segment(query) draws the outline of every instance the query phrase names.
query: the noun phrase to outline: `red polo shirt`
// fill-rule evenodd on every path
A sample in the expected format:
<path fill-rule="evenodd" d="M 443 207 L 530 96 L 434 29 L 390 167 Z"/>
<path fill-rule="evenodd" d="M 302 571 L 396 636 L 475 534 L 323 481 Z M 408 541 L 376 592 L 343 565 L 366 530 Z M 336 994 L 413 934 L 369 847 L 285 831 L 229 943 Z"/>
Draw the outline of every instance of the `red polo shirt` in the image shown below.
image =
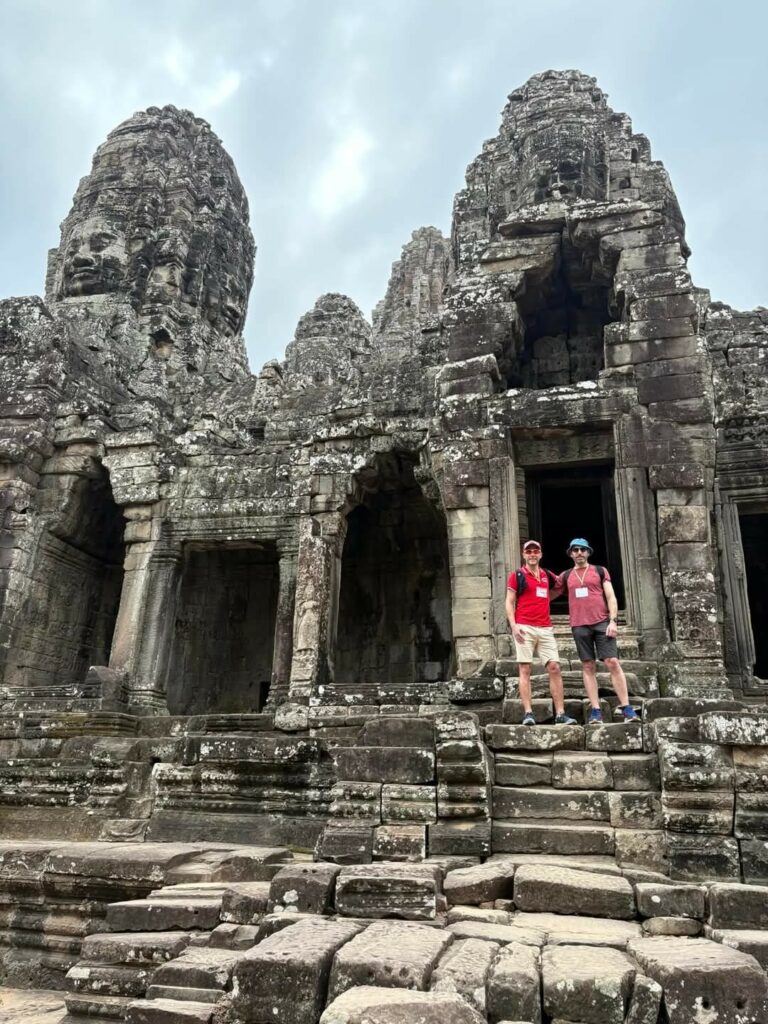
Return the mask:
<path fill-rule="evenodd" d="M 527 625 L 539 627 L 547 627 L 552 626 L 550 612 L 550 582 L 547 573 L 541 568 L 539 579 L 523 564 L 522 569 L 526 579 L 526 586 L 523 592 L 517 599 L 515 613 L 515 623 L 522 625 Z M 516 572 L 512 572 L 508 579 L 508 589 L 517 592 L 517 579 Z"/>

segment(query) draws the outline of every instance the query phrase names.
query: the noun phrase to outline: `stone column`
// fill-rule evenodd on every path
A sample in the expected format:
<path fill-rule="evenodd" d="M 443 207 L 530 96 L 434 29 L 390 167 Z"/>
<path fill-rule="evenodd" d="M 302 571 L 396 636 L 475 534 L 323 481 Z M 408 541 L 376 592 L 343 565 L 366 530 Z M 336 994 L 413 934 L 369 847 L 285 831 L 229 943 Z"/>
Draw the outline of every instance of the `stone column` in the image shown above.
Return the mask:
<path fill-rule="evenodd" d="M 179 572 L 179 555 L 164 548 L 153 535 L 160 526 L 145 518 L 135 509 L 127 509 L 126 548 L 122 593 L 112 643 L 109 667 L 127 677 L 130 704 L 163 712 L 167 711 L 165 700 L 165 686 L 174 628 Z"/>
<path fill-rule="evenodd" d="M 270 688 L 264 710 L 273 711 L 288 700 L 293 649 L 293 634 L 296 591 L 297 559 L 296 552 L 281 552 L 279 564 L 279 588 L 276 615 L 273 658 Z"/>
<path fill-rule="evenodd" d="M 508 574 L 518 565 L 521 540 L 520 534 L 516 478 L 517 474 L 512 455 L 490 459 L 490 538 L 492 617 L 493 632 L 496 637 L 497 655 L 506 656 L 509 652 L 509 633 L 506 618 L 505 605 Z"/>
<path fill-rule="evenodd" d="M 320 522 L 314 517 L 308 517 L 301 528 L 296 568 L 295 610 L 293 628 L 293 644 L 288 699 L 277 708 L 275 726 L 290 732 L 307 728 L 309 702 L 314 689 L 329 679 L 329 631 L 332 596 L 333 565 L 335 557 L 335 539 L 323 535 Z"/>

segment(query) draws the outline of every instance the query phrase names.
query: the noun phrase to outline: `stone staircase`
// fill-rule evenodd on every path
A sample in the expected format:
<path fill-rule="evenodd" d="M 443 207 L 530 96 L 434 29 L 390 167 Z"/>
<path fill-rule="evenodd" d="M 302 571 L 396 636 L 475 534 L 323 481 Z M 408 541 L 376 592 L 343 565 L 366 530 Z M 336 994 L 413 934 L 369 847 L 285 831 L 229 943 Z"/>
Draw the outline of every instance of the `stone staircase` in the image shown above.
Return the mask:
<path fill-rule="evenodd" d="M 662 872 L 666 869 L 663 838 L 658 756 L 644 749 L 644 725 L 607 724 L 594 726 L 575 725 L 569 726 L 539 725 L 535 727 L 503 723 L 486 727 L 486 740 L 494 759 L 494 784 L 492 792 L 492 849 L 497 853 L 519 853 L 565 855 L 615 855 L 619 863 L 639 864 Z M 506 701 L 504 718 L 516 719 L 521 711 L 518 701 Z M 584 717 L 586 701 L 568 709 Z M 542 701 L 537 709 L 544 717 L 552 708 Z"/>

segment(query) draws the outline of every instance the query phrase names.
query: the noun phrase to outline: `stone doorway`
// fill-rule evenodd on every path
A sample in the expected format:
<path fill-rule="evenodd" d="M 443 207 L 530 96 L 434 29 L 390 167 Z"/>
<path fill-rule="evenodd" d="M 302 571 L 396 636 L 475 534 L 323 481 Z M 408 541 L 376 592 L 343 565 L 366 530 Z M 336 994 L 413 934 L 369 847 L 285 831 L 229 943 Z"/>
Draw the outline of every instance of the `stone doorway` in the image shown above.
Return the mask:
<path fill-rule="evenodd" d="M 768 632 L 765 627 L 768 622 L 768 511 L 739 514 L 739 523 L 749 606 L 750 621 L 754 642 L 754 675 L 763 680 L 768 680 Z"/>
<path fill-rule="evenodd" d="M 392 456 L 377 461 L 376 471 L 362 501 L 347 515 L 347 530 L 342 555 L 335 656 L 335 683 L 344 688 L 401 689 L 410 685 L 449 677 L 452 661 L 451 598 L 447 530 L 444 516 L 424 495 L 414 476 L 414 463 L 406 457 Z"/>
<path fill-rule="evenodd" d="M 63 500 L 58 482 L 49 489 L 50 501 L 64 508 L 65 514 L 42 533 L 30 574 L 30 584 L 12 635 L 4 676 L 7 687 L 24 689 L 25 695 L 42 702 L 75 696 L 92 664 L 105 664 L 108 660 L 122 588 L 124 552 L 124 518 L 114 500 L 107 472 L 99 466 L 94 477 L 75 479 Z"/>
<path fill-rule="evenodd" d="M 567 545 L 574 536 L 585 536 L 594 547 L 593 564 L 608 565 L 620 609 L 625 603 L 623 572 L 613 479 L 613 467 L 609 465 L 564 469 L 526 470 L 526 489 L 529 535 L 541 542 L 544 552 L 543 565 L 557 573 L 573 565 L 566 552 Z M 567 600 L 562 596 L 552 604 L 553 613 L 562 614 L 567 613 Z"/>
<path fill-rule="evenodd" d="M 184 555 L 174 634 L 174 643 L 167 689 L 168 708 L 172 715 L 258 712 L 265 703 L 271 679 L 279 583 L 279 560 L 275 544 L 264 544 L 260 546 L 197 548 L 188 545 Z"/>

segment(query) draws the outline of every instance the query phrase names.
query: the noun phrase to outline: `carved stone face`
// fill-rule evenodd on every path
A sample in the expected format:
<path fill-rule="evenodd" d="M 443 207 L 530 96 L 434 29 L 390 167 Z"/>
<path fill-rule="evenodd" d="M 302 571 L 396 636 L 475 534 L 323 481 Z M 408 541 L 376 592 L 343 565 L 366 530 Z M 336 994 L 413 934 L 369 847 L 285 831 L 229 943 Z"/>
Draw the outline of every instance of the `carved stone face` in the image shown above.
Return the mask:
<path fill-rule="evenodd" d="M 60 292 L 60 298 L 98 294 L 118 291 L 124 286 L 127 275 L 129 256 L 123 228 L 96 214 L 77 225 L 65 243 Z"/>

